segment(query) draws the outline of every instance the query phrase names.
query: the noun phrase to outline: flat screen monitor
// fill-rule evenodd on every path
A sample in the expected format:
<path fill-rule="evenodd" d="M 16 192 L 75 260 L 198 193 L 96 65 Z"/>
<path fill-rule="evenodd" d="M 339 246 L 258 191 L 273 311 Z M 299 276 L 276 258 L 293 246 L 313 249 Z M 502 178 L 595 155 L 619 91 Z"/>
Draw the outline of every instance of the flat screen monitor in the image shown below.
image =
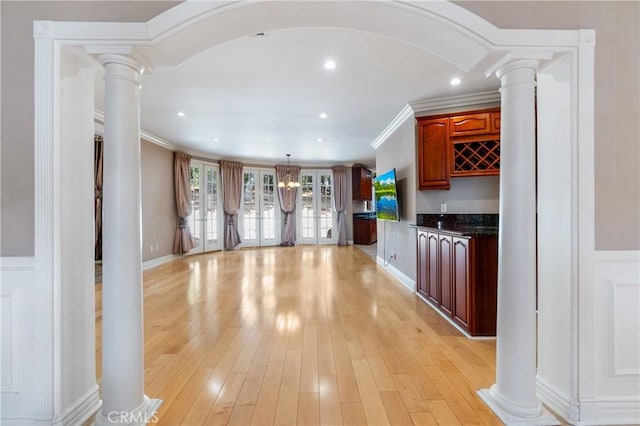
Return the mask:
<path fill-rule="evenodd" d="M 378 220 L 396 221 L 400 220 L 396 179 L 396 173 L 395 168 L 377 176 L 374 181 L 374 185 L 376 212 L 376 216 Z"/>

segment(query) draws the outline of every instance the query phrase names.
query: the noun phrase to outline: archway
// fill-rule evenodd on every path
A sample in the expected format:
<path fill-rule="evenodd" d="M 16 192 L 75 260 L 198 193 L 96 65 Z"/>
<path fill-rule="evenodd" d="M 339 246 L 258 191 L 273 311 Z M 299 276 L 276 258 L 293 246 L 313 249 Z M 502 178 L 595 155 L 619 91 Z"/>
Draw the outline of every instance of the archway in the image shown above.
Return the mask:
<path fill-rule="evenodd" d="M 593 196 L 588 189 L 593 180 L 593 175 L 583 171 L 593 169 L 592 153 L 578 156 L 578 151 L 593 152 L 593 128 L 589 120 L 593 107 L 593 33 L 577 31 L 531 31 L 501 30 L 456 5 L 438 2 L 407 4 L 394 1 L 372 2 L 230 2 L 232 3 L 185 2 L 145 23 L 85 23 L 40 21 L 35 23 L 36 53 L 35 69 L 36 95 L 36 287 L 43 290 L 37 297 L 38 306 L 42 308 L 41 339 L 51 342 L 51 352 L 57 359 L 66 349 L 53 331 L 61 323 L 60 313 L 50 307 L 61 286 L 56 271 L 74 261 L 56 254 L 57 218 L 69 215 L 61 205 L 59 194 L 63 188 L 59 178 L 60 171 L 70 160 L 57 156 L 64 144 L 59 132 L 61 110 L 57 93 L 61 70 L 58 58 L 62 45 L 83 46 L 86 53 L 96 56 L 111 55 L 105 63 L 127 66 L 135 71 L 139 64 L 149 67 L 173 66 L 211 46 L 244 35 L 268 30 L 305 26 L 330 26 L 373 32 L 416 45 L 444 59 L 465 71 L 507 72 L 512 64 L 526 60 L 529 68 L 550 78 L 537 79 L 546 98 L 540 99 L 540 108 L 553 104 L 567 120 L 560 122 L 549 114 L 540 114 L 538 144 L 546 150 L 559 143 L 568 148 L 553 162 L 539 164 L 539 170 L 549 171 L 552 164 L 569 164 L 578 161 L 581 176 L 575 168 L 562 175 L 563 185 L 545 185 L 544 194 L 553 200 L 563 200 L 563 217 L 578 233 L 568 232 L 562 236 L 572 257 L 589 256 L 576 248 L 578 237 L 591 249 L 593 238 Z M 53 360 L 46 359 L 41 363 L 43 376 L 55 379 Z M 562 284 L 572 289 L 576 282 L 576 263 L 564 267 L 573 278 Z M 576 187 L 584 213 L 577 214 L 578 198 L 571 196 Z M 556 95 L 553 90 L 559 83 L 569 90 Z M 538 214 L 548 219 L 554 214 L 546 209 Z M 549 220 L 544 220 L 543 227 L 553 227 Z M 554 241 L 539 241 L 546 246 L 552 246 Z M 573 370 L 571 381 L 577 381 L 577 373 Z M 130 118 L 115 116 L 114 121 Z"/>

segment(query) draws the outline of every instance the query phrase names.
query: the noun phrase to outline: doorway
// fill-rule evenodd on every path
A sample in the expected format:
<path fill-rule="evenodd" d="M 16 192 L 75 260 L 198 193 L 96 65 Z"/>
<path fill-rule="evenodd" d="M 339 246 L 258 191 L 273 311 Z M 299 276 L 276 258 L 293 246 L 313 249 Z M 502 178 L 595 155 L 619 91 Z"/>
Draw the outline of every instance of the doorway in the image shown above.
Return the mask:
<path fill-rule="evenodd" d="M 240 213 L 239 229 L 242 242 L 240 247 L 251 247 L 274 246 L 279 243 L 280 221 L 280 210 L 277 197 L 275 170 L 267 169 L 245 168 L 243 175 L 243 198 Z"/>
<path fill-rule="evenodd" d="M 336 227 L 337 223 L 337 218 L 333 208 L 333 176 L 331 171 L 315 171 L 301 170 L 300 177 L 301 185 L 297 202 L 298 212 L 297 242 L 301 244 L 335 244 L 337 237 Z"/>

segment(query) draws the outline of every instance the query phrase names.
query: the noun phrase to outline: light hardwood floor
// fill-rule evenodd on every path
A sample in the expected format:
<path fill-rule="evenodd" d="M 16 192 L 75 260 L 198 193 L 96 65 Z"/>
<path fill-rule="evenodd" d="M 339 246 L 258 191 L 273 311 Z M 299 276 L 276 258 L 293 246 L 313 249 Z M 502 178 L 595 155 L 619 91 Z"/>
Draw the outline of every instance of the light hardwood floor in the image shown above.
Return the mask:
<path fill-rule="evenodd" d="M 145 391 L 148 396 L 165 400 L 158 413 L 159 425 L 203 425 L 207 424 L 268 425 L 274 424 L 371 425 L 501 425 L 474 392 L 495 382 L 495 341 L 471 341 L 460 334 L 429 307 L 355 247 L 299 246 L 239 250 L 192 256 L 144 272 Z M 96 286 L 97 365 L 100 378 L 101 285 Z"/>

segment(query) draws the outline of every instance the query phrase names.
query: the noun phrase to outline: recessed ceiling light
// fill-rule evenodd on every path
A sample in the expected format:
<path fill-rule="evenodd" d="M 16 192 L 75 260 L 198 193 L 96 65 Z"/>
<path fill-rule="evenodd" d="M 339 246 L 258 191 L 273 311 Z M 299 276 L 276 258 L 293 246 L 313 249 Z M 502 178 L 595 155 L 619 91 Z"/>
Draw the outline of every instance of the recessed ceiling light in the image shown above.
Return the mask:
<path fill-rule="evenodd" d="M 455 86 L 460 84 L 461 82 L 461 80 L 460 79 L 456 77 L 457 78 L 452 78 L 450 82 L 451 85 Z"/>
<path fill-rule="evenodd" d="M 177 113 L 177 116 L 181 117 L 185 117 L 185 113 L 181 111 Z"/>
<path fill-rule="evenodd" d="M 321 138 L 317 138 L 317 142 L 321 142 L 324 140 Z"/>
<path fill-rule="evenodd" d="M 321 112 L 319 115 L 319 116 L 321 119 L 325 119 L 327 118 L 327 114 L 325 112 Z"/>
<path fill-rule="evenodd" d="M 215 137 L 213 139 L 214 142 L 218 142 L 219 140 L 219 138 Z"/>
<path fill-rule="evenodd" d="M 324 68 L 328 70 L 332 70 L 336 68 L 336 62 L 330 59 L 324 62 Z"/>

